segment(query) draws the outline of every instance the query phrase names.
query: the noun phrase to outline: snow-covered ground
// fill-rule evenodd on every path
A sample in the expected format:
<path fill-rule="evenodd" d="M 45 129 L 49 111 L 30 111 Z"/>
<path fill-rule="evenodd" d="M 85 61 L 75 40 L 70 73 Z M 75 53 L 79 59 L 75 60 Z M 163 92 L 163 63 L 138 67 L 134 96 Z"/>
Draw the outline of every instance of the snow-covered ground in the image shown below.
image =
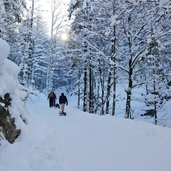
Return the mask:
<path fill-rule="evenodd" d="M 171 171 L 171 166 L 170 162 L 171 156 L 171 129 L 153 125 L 148 123 L 132 120 L 128 120 L 110 116 L 102 116 L 85 113 L 73 107 L 69 104 L 66 108 L 67 115 L 66 117 L 58 115 L 60 109 L 49 108 L 46 96 L 40 95 L 29 99 L 27 106 L 30 111 L 27 117 L 29 124 L 22 128 L 22 133 L 15 143 L 11 145 L 5 144 L 0 150 L 0 171 Z"/>

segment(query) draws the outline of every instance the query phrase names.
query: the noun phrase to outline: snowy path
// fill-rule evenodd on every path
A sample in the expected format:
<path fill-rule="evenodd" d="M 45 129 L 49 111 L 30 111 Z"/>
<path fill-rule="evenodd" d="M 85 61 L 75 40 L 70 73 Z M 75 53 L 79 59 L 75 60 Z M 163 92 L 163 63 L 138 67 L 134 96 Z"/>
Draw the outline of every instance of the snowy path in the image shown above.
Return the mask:
<path fill-rule="evenodd" d="M 29 122 L 28 126 L 24 130 L 22 135 L 12 146 L 7 146 L 0 151 L 0 171 L 82 171 L 162 171 L 171 171 L 171 166 L 170 162 L 171 156 L 171 129 L 163 128 L 140 122 L 137 122 L 105 116 L 100 117 L 96 115 L 87 114 L 71 107 L 67 107 L 66 110 L 68 114 L 65 118 L 58 115 L 58 109 L 48 109 L 46 101 L 42 101 L 39 99 L 29 104 L 30 111 Z"/>

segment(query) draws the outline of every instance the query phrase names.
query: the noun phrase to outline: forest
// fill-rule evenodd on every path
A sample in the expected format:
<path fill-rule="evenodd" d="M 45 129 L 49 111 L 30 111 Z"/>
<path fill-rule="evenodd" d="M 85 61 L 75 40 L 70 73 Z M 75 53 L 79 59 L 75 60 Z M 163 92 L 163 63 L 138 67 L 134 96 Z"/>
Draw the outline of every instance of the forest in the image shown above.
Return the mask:
<path fill-rule="evenodd" d="M 171 94 L 170 90 L 171 86 L 171 2 L 166 0 L 71 0 L 67 6 L 67 13 L 61 13 L 61 6 L 62 2 L 51 0 L 50 7 L 50 13 L 47 17 L 50 22 L 50 29 L 44 16 L 41 14 L 40 1 L 30 0 L 29 3 L 25 0 L 0 0 L 0 38 L 6 40 L 10 46 L 10 55 L 7 57 L 20 67 L 20 71 L 18 78 L 21 84 L 26 87 L 30 87 L 46 94 L 50 91 L 64 86 L 70 94 L 77 97 L 77 107 L 86 112 L 102 115 L 109 114 L 113 116 L 117 114 L 117 102 L 120 97 L 120 86 L 124 84 L 124 96 L 122 104 L 124 111 L 123 117 L 133 119 L 134 115 L 132 99 L 138 95 L 134 91 L 138 89 L 139 95 L 144 104 L 144 114 L 150 115 L 154 117 L 154 122 L 157 123 L 160 111 L 171 98 Z M 69 37 L 65 40 L 61 40 L 61 34 L 65 32 Z"/>

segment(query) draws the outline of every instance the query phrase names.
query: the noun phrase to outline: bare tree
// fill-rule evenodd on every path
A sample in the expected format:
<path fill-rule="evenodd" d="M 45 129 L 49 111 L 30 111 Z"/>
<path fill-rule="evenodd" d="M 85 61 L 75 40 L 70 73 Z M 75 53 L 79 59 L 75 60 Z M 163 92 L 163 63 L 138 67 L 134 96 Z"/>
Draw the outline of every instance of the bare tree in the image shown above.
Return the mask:
<path fill-rule="evenodd" d="M 63 6 L 63 1 L 50 0 L 49 4 L 50 3 L 51 22 L 50 33 L 51 39 L 56 39 L 59 34 L 60 30 L 64 25 L 62 24 L 64 24 L 64 20 L 66 16 L 66 12 L 63 7 L 64 5 Z"/>

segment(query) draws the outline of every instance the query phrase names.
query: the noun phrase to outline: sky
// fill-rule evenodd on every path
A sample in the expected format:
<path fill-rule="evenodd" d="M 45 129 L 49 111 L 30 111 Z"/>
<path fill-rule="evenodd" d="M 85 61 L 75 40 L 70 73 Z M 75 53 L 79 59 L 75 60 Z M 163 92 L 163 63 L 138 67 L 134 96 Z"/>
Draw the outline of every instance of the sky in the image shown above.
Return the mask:
<path fill-rule="evenodd" d="M 41 11 L 42 9 L 42 13 L 41 13 L 44 19 L 47 23 L 50 30 L 51 24 L 51 17 L 50 17 L 51 15 L 50 2 L 54 0 L 39 0 L 38 2 L 40 3 L 38 3 L 40 6 Z M 56 0 L 56 2 L 61 3 L 61 5 L 59 9 L 63 14 L 66 13 L 68 5 L 68 3 L 71 1 L 69 0 Z"/>
<path fill-rule="evenodd" d="M 35 12 L 38 12 L 43 17 L 43 21 L 47 24 L 47 30 L 48 28 L 47 32 L 50 37 L 51 21 L 52 20 L 51 13 L 52 15 L 51 10 L 51 2 L 55 1 L 53 0 L 38 0 L 36 1 L 35 2 Z M 62 15 L 67 13 L 68 7 L 70 0 L 55 0 L 56 3 L 59 4 L 57 3 L 61 4 L 58 10 L 59 13 L 62 17 Z M 28 4 L 31 10 L 32 0 L 26 0 Z M 61 29 L 61 32 L 65 33 L 68 28 L 69 27 L 63 27 L 63 32 Z M 65 25 L 65 24 L 66 23 L 62 24 Z"/>
<path fill-rule="evenodd" d="M 42 12 L 40 12 L 43 17 L 44 20 L 47 24 L 48 32 L 50 36 L 51 20 L 51 13 L 50 4 L 53 0 L 37 0 L 39 1 L 35 1 L 36 6 L 40 7 L 38 9 Z M 76 0 L 55 0 L 58 3 L 62 2 L 60 3 L 62 4 L 60 8 L 61 13 L 64 13 L 62 14 L 66 13 L 66 12 L 68 8 L 68 5 L 71 1 L 74 5 L 76 2 Z M 162 5 L 168 1 L 169 0 L 160 0 L 160 6 L 164 6 Z M 62 31 L 65 35 L 66 31 L 67 33 L 68 27 L 63 27 L 63 31 L 62 29 L 61 33 Z M 31 4 L 31 0 L 27 0 L 27 2 Z M 132 1 L 136 3 L 138 2 L 134 0 L 133 0 Z M 143 0 L 145 1 L 147 0 Z M 66 35 L 65 36 L 66 38 Z"/>

